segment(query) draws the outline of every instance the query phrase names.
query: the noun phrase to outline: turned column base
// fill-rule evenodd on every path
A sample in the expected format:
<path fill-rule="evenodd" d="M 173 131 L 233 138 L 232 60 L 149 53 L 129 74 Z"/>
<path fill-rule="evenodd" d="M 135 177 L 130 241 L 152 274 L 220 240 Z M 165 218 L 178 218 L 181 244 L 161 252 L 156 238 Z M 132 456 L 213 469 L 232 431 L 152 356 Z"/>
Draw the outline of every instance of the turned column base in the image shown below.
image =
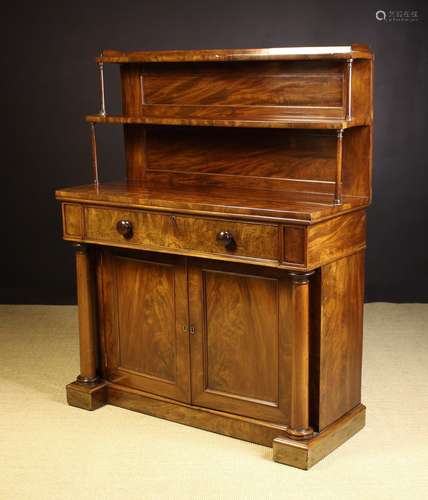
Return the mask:
<path fill-rule="evenodd" d="M 66 386 L 67 401 L 69 405 L 91 411 L 103 406 L 107 403 L 107 384 L 101 380 L 99 380 L 92 383 L 83 383 L 75 381 Z"/>
<path fill-rule="evenodd" d="M 273 440 L 273 457 L 274 461 L 302 469 L 307 470 L 342 444 L 364 427 L 366 409 L 363 405 L 359 405 L 319 433 L 310 438 L 297 440 L 286 437 L 280 437 Z"/>
<path fill-rule="evenodd" d="M 299 440 L 304 440 L 312 438 L 314 436 L 314 432 L 312 428 L 308 427 L 309 428 L 297 428 L 295 429 L 291 428 L 287 429 L 287 434 L 290 439 Z"/>
<path fill-rule="evenodd" d="M 98 383 L 100 380 L 98 376 L 93 377 L 89 377 L 80 375 L 78 375 L 75 382 L 81 385 L 90 385 L 92 386 Z"/>

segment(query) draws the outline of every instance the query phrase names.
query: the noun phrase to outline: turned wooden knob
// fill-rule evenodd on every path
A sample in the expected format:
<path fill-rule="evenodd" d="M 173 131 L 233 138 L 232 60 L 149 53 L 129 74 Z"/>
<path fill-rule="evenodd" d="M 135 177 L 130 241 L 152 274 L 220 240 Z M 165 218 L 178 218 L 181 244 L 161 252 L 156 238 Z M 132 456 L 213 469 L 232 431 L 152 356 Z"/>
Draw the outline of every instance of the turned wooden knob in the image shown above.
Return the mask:
<path fill-rule="evenodd" d="M 233 236 L 230 232 L 226 231 L 220 231 L 217 235 L 216 239 L 219 243 L 223 244 L 226 250 L 230 251 L 234 251 L 236 248 L 236 242 Z"/>
<path fill-rule="evenodd" d="M 133 231 L 132 222 L 128 220 L 119 220 L 121 221 L 117 222 L 116 228 L 119 234 L 120 234 L 126 239 L 131 239 L 133 235 Z"/>

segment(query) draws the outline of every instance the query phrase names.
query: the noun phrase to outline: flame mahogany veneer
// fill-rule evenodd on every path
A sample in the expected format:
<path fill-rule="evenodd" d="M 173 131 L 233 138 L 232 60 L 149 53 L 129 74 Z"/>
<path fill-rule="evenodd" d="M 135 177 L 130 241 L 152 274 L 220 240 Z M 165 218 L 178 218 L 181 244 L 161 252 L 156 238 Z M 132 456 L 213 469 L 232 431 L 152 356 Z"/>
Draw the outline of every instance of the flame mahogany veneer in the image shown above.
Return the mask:
<path fill-rule="evenodd" d="M 105 51 L 97 60 L 100 70 L 101 112 L 86 119 L 91 124 L 94 184 L 57 190 L 62 207 L 64 238 L 76 245 L 81 374 L 67 388 L 68 403 L 91 411 L 107 403 L 272 447 L 275 461 L 307 469 L 365 426 L 365 408 L 361 403 L 361 375 L 366 209 L 371 202 L 372 96 L 373 55 L 365 45 L 335 47 L 302 47 L 267 49 L 137 52 Z M 126 180 L 101 184 L 95 131 L 102 123 L 121 124 L 124 132 Z M 105 98 L 103 65 L 120 64 L 123 108 L 121 116 L 110 116 Z"/>

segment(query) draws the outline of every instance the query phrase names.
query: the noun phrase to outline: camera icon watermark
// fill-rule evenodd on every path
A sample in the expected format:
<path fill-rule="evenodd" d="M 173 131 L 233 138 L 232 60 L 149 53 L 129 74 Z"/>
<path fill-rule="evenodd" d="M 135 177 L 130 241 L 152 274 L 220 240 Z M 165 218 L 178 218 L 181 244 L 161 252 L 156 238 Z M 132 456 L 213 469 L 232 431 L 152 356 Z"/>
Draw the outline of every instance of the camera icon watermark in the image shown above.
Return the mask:
<path fill-rule="evenodd" d="M 414 22 L 419 21 L 419 10 L 384 10 L 380 9 L 375 12 L 375 17 L 378 22 L 390 23 L 391 22 Z"/>
<path fill-rule="evenodd" d="M 383 10 L 377 10 L 375 16 L 378 21 L 385 21 L 387 17 L 387 15 L 385 11 Z"/>

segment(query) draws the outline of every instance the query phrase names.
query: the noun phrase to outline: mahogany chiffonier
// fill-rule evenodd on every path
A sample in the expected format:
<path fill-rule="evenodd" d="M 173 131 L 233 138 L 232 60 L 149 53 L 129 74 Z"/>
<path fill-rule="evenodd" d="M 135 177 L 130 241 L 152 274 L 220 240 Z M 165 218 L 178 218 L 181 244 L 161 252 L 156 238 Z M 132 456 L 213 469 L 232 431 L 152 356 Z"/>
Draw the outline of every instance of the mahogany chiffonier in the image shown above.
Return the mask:
<path fill-rule="evenodd" d="M 75 243 L 76 252 L 80 347 L 80 375 L 67 388 L 68 404 L 92 411 L 106 403 L 272 447 L 275 461 L 307 469 L 361 429 L 365 422 L 365 408 L 361 403 L 361 379 L 366 209 L 371 200 L 373 53 L 364 45 L 227 50 L 132 52 L 105 51 L 98 59 L 102 111 L 86 118 L 91 130 L 93 184 L 56 191 L 62 206 L 64 239 Z M 123 125 L 125 156 L 122 182 L 104 183 L 99 181 L 95 129 L 106 123 Z M 123 115 L 114 117 L 106 112 L 103 68 L 107 63 L 120 65 Z"/>

